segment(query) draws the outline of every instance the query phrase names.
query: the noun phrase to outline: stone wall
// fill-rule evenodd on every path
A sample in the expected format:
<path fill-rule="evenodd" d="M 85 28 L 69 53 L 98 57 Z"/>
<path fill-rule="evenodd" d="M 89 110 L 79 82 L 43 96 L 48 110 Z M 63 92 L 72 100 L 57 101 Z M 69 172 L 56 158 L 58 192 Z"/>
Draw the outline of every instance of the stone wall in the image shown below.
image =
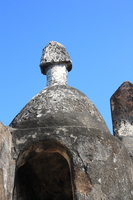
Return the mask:
<path fill-rule="evenodd" d="M 0 200 L 12 200 L 12 196 L 14 184 L 15 166 L 15 162 L 13 160 L 11 155 L 12 141 L 11 132 L 10 134 L 9 128 L 5 127 L 1 122 L 0 125 Z"/>

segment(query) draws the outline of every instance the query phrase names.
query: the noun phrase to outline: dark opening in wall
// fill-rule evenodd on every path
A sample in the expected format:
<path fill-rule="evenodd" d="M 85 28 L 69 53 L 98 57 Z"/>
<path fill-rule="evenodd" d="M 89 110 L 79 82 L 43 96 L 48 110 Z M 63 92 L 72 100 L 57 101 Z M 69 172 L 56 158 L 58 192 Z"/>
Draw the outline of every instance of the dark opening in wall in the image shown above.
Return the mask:
<path fill-rule="evenodd" d="M 43 151 L 38 153 L 34 151 L 30 153 L 30 159 L 27 160 L 23 165 L 19 167 L 16 173 L 16 194 L 17 192 L 16 199 L 19 200 L 73 200 L 73 196 L 71 180 L 71 174 L 68 163 L 65 157 L 61 155 L 61 154 L 57 152 Z"/>

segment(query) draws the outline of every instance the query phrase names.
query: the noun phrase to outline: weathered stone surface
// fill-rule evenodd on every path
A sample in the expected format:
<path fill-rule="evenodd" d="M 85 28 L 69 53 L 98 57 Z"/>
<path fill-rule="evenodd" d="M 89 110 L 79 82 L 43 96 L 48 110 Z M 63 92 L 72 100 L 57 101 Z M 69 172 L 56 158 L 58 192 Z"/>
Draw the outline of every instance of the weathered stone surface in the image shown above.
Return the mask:
<path fill-rule="evenodd" d="M 56 63 L 56 64 L 58 63 L 62 64 L 64 64 L 62 63 L 67 64 L 67 70 L 70 71 L 72 67 L 72 62 L 68 53 L 63 45 L 57 42 L 53 41 L 51 41 L 43 50 L 41 59 L 40 64 L 41 72 L 46 75 L 46 69 L 47 67 Z"/>
<path fill-rule="evenodd" d="M 114 135 L 122 136 L 126 135 L 131 136 L 129 135 L 133 136 L 133 125 L 132 127 L 133 121 L 133 84 L 127 81 L 120 86 L 112 96 L 111 99 L 112 118 L 113 122 L 114 131 Z"/>
<path fill-rule="evenodd" d="M 12 145 L 11 140 L 11 134 L 8 128 L 9 127 L 5 127 L 0 121 L 0 200 L 12 200 L 12 195 L 14 184 L 15 165 L 15 164 L 11 156 L 11 149 Z"/>
<path fill-rule="evenodd" d="M 111 98 L 111 105 L 112 115 L 113 127 L 114 135 L 118 137 L 124 144 L 127 148 L 131 157 L 133 158 L 133 118 L 133 84 L 127 81 L 121 85 L 113 95 Z"/>
<path fill-rule="evenodd" d="M 83 93 L 76 89 L 69 86 L 63 85 L 57 85 L 55 86 L 47 87 L 34 97 L 31 100 L 14 119 L 11 123 L 10 126 L 14 128 L 44 127 L 55 126 L 87 126 L 91 128 L 96 128 L 108 132 L 108 129 L 103 119 L 98 111 L 94 105 Z"/>
<path fill-rule="evenodd" d="M 71 61 L 69 56 L 64 47 L 60 44 L 56 42 L 50 42 L 44 49 L 44 53 L 42 57 L 40 66 L 43 73 L 49 75 L 53 74 L 53 76 L 49 76 L 50 83 L 48 87 L 43 90 L 30 101 L 13 120 L 8 128 L 0 124 L 0 145 L 1 151 L 0 155 L 1 159 L 0 164 L 0 199 L 5 200 L 39 200 L 43 199 L 48 200 L 133 200 L 133 166 L 128 153 L 125 147 L 120 140 L 110 134 L 108 129 L 102 117 L 92 102 L 81 92 L 74 88 L 64 85 L 65 81 L 61 80 L 67 70 L 71 70 Z M 119 116 L 119 109 L 116 108 L 116 112 Z M 51 82 L 52 78 L 56 80 Z M 123 134 L 127 135 L 127 131 Z M 129 144 L 128 139 L 126 142 Z"/>
<path fill-rule="evenodd" d="M 14 140 L 14 158 L 18 158 L 17 165 L 18 169 L 26 164 L 31 164 L 30 170 L 36 167 L 31 166 L 38 165 L 32 162 L 39 157 L 45 160 L 46 154 L 51 152 L 52 153 L 58 153 L 64 156 L 69 164 L 70 172 L 69 171 L 72 181 L 72 188 L 74 195 L 73 199 L 77 199 L 98 200 L 102 199 L 109 200 L 133 200 L 133 188 L 132 169 L 132 165 L 127 152 L 124 146 L 118 139 L 111 135 L 96 129 L 75 126 L 73 127 L 69 127 L 65 126 L 65 127 L 30 128 L 19 130 L 15 130 L 12 132 Z M 36 188 L 38 187 L 38 184 L 46 183 L 45 180 L 47 179 L 41 179 L 45 174 L 47 170 L 45 162 L 41 161 L 38 167 L 45 169 L 42 173 L 41 176 L 37 173 L 42 170 L 37 169 L 34 173 L 37 174 L 33 177 L 39 176 L 40 176 L 40 180 L 36 181 L 36 178 L 33 178 L 34 186 Z M 45 191 L 45 187 L 40 188 L 40 196 L 44 194 L 41 191 Z M 67 199 L 67 194 L 60 199 Z M 52 170 L 51 169 L 51 174 L 54 174 Z M 66 190 L 70 192 L 70 188 Z M 34 191 L 37 196 L 36 189 Z M 61 178 L 59 182 L 63 181 Z M 56 163 L 55 168 L 58 166 Z M 61 190 L 61 185 L 59 190 L 57 191 Z M 27 198 L 23 198 L 24 200 Z"/>
<path fill-rule="evenodd" d="M 56 65 L 51 65 L 47 68 L 46 72 L 47 80 L 47 84 L 46 84 L 47 86 L 56 85 L 67 85 L 67 76 L 68 72 L 67 69 L 67 65 L 63 64 L 54 64 Z"/>
<path fill-rule="evenodd" d="M 49 193 L 46 199 L 56 196 L 55 199 L 63 199 L 67 198 L 80 200 L 84 199 L 89 200 L 133 200 L 133 184 L 132 164 L 124 145 L 116 138 L 110 134 L 103 119 L 94 105 L 83 93 L 69 86 L 63 86 L 57 85 L 55 86 L 50 86 L 44 89 L 29 102 L 15 118 L 10 125 L 12 127 L 13 147 L 13 158 L 17 160 L 17 170 L 24 170 L 23 176 L 32 189 L 30 191 L 35 194 L 37 200 L 39 200 L 39 196 L 46 197 L 46 191 L 44 186 L 40 186 L 40 195 L 38 192 L 38 182 L 41 184 L 46 183 L 46 178 L 40 179 L 45 176 L 47 169 L 45 162 L 41 161 L 42 165 L 37 167 L 38 158 L 45 159 L 49 153 L 49 158 L 58 153 L 65 158 L 69 166 L 65 165 L 66 173 L 71 175 L 66 177 L 58 176 L 60 177 L 56 183 L 66 183 L 71 187 L 63 187 L 60 185 L 55 191 L 51 191 L 52 197 L 50 197 L 50 185 L 47 189 L 47 194 Z M 28 193 L 24 193 L 23 186 L 20 181 L 19 174 L 16 173 L 16 178 L 17 182 L 15 182 L 16 190 L 22 198 L 24 200 L 28 199 Z M 34 187 L 30 184 L 25 175 L 25 167 L 28 167 L 29 172 L 36 168 L 34 171 L 34 177 L 40 177 L 38 180 L 34 179 Z M 38 175 L 42 173 L 41 169 L 45 169 L 43 175 Z M 51 169 L 51 174 L 55 174 L 52 171 Z M 53 179 L 53 175 L 51 175 L 51 179 Z M 21 191 L 24 195 L 20 195 Z M 55 167 L 60 165 L 55 164 Z"/>

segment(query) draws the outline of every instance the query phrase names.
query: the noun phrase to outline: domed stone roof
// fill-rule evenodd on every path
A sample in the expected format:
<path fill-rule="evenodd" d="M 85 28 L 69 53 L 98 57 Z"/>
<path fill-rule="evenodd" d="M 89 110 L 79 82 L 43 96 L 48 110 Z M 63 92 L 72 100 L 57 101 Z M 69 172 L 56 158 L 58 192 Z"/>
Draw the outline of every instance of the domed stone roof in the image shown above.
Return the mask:
<path fill-rule="evenodd" d="M 51 86 L 47 87 L 34 97 L 29 102 L 14 119 L 11 123 L 10 126 L 15 127 L 13 128 L 20 127 L 26 127 L 30 128 L 36 127 L 59 126 L 84 126 L 97 129 L 108 132 L 108 130 L 104 121 L 100 114 L 92 102 L 83 93 L 76 89 L 66 85 L 54 85 L 56 86 Z"/>

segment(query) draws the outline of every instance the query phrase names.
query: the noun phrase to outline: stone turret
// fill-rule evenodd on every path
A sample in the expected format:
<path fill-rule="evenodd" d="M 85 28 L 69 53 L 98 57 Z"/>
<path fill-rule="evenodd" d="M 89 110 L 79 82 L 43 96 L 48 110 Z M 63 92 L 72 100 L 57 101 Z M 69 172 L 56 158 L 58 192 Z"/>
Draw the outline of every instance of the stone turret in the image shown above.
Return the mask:
<path fill-rule="evenodd" d="M 5 180 L 6 174 L 13 178 L 1 183 L 3 188 L 5 183 L 12 182 L 9 185 L 10 196 L 8 197 L 5 189 L 0 195 L 2 200 L 29 200 L 27 199 L 38 200 L 42 199 L 49 200 L 84 200 L 82 199 L 91 200 L 133 200 L 133 186 L 132 163 L 125 147 L 117 138 L 111 135 L 101 115 L 95 106 L 87 96 L 78 90 L 67 85 L 67 73 L 72 67 L 72 63 L 68 54 L 64 46 L 56 42 L 50 42 L 43 50 L 40 66 L 42 73 L 47 75 L 47 87 L 29 101 L 27 104 L 13 120 L 8 128 L 8 134 L 11 139 L 11 143 L 9 149 L 3 148 L 9 155 L 7 162 L 10 166 L 11 170 L 1 165 L 1 180 Z M 2 161 L 1 163 L 5 163 L 5 158 L 1 155 Z M 4 130 L 1 137 L 4 138 Z M 1 138 L 1 146 L 3 146 L 2 140 Z"/>
<path fill-rule="evenodd" d="M 120 139 L 124 144 L 128 150 L 129 154 L 133 162 L 133 84 L 127 81 L 125 81 L 116 91 L 112 96 L 110 101 L 111 101 L 112 120 L 113 124 L 113 129 L 114 135 Z"/>

